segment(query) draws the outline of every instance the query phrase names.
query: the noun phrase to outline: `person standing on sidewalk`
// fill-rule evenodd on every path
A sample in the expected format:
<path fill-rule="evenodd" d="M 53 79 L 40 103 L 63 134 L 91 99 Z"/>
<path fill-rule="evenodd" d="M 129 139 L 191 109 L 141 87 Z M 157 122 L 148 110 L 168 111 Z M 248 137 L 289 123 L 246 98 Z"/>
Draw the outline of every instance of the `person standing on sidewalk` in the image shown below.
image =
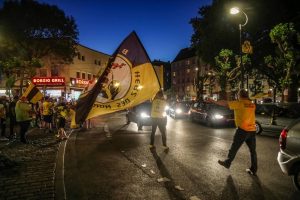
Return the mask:
<path fill-rule="evenodd" d="M 10 121 L 9 125 L 10 131 L 9 139 L 12 140 L 17 137 L 16 136 L 16 135 L 14 130 L 16 125 L 16 113 L 15 111 L 16 103 L 18 100 L 18 96 L 14 96 L 13 100 L 9 103 L 9 117 Z"/>
<path fill-rule="evenodd" d="M 27 101 L 26 97 L 22 96 L 19 101 L 17 101 L 15 109 L 16 115 L 16 121 L 19 123 L 20 127 L 20 141 L 23 143 L 27 144 L 28 142 L 28 140 L 26 138 L 26 132 L 27 132 L 30 125 L 31 120 L 32 120 L 31 116 L 32 108 L 30 104 Z"/>
<path fill-rule="evenodd" d="M 3 96 L 1 97 L 0 98 L 0 121 L 1 131 L 1 135 L 0 139 L 1 141 L 5 141 L 9 139 L 6 136 L 6 126 L 7 110 L 6 98 L 7 97 Z"/>
<path fill-rule="evenodd" d="M 166 131 L 167 119 L 165 110 L 167 105 L 167 103 L 165 99 L 162 91 L 159 91 L 152 102 L 151 112 L 152 124 L 152 128 L 150 144 L 150 149 L 151 149 L 155 148 L 154 144 L 155 134 L 157 127 L 158 127 L 161 133 L 162 137 L 162 141 L 164 150 L 168 150 L 169 148 L 167 147 L 166 140 Z"/>
<path fill-rule="evenodd" d="M 218 163 L 228 169 L 229 168 L 237 153 L 242 144 L 245 142 L 249 148 L 251 157 L 251 164 L 250 168 L 246 169 L 246 173 L 247 172 L 252 175 L 256 175 L 257 169 L 257 156 L 256 152 L 255 123 L 255 104 L 250 101 L 247 90 L 243 89 L 239 91 L 239 99 L 236 101 L 232 101 L 228 102 L 229 108 L 234 110 L 235 122 L 237 128 L 234 136 L 233 141 L 226 160 L 223 161 L 218 159 Z"/>
<path fill-rule="evenodd" d="M 44 101 L 42 105 L 43 109 L 43 119 L 45 124 L 44 128 L 48 129 L 47 130 L 47 131 L 52 132 L 52 125 L 53 109 L 53 103 L 51 101 L 50 97 L 46 96 Z"/>

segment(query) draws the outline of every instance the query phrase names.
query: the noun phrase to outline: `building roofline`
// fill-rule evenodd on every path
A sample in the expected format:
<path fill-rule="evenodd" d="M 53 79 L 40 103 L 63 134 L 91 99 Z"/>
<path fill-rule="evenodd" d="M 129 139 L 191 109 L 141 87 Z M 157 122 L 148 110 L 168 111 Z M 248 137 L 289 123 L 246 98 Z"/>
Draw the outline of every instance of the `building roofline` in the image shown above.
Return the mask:
<path fill-rule="evenodd" d="M 108 56 L 112 56 L 110 55 L 99 51 L 86 46 L 78 43 L 77 45 L 85 48 L 95 52 L 103 54 Z"/>

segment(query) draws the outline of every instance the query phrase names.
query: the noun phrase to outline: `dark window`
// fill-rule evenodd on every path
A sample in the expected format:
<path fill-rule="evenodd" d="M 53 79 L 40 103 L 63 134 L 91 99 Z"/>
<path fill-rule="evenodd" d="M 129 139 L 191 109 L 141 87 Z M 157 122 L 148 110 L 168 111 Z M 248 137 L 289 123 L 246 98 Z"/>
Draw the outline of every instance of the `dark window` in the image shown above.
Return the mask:
<path fill-rule="evenodd" d="M 99 65 L 101 65 L 101 61 L 99 59 L 98 64 Z"/>
<path fill-rule="evenodd" d="M 85 61 L 85 56 L 82 56 L 82 61 Z"/>
<path fill-rule="evenodd" d="M 85 79 L 85 73 L 82 73 L 82 79 Z"/>
<path fill-rule="evenodd" d="M 59 66 L 58 65 L 55 65 L 51 66 L 51 76 L 59 76 Z"/>
<path fill-rule="evenodd" d="M 79 60 L 81 60 L 81 56 L 79 52 L 77 55 L 77 56 Z"/>
<path fill-rule="evenodd" d="M 43 77 L 47 77 L 47 69 L 40 69 L 40 76 Z"/>
<path fill-rule="evenodd" d="M 93 79 L 97 78 L 96 77 L 96 75 L 93 75 Z"/>
<path fill-rule="evenodd" d="M 91 80 L 91 74 L 88 74 L 88 80 Z"/>
<path fill-rule="evenodd" d="M 76 78 L 81 78 L 80 73 L 81 72 L 76 72 Z"/>
<path fill-rule="evenodd" d="M 95 60 L 94 63 L 95 64 L 97 65 L 97 60 Z"/>

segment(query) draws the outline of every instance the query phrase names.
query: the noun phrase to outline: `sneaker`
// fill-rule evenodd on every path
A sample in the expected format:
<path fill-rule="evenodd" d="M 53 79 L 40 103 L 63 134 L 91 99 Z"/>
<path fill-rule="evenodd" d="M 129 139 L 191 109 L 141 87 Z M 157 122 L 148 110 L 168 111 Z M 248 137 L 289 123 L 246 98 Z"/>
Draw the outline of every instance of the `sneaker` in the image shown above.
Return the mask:
<path fill-rule="evenodd" d="M 218 164 L 219 164 L 228 169 L 230 168 L 230 165 L 224 161 L 218 160 Z"/>
<path fill-rule="evenodd" d="M 163 148 L 165 151 L 169 150 L 169 147 L 167 146 L 163 146 Z"/>
<path fill-rule="evenodd" d="M 247 167 L 246 172 L 251 175 L 256 176 L 256 171 L 255 173 L 252 169 L 248 168 Z"/>
<path fill-rule="evenodd" d="M 155 149 L 155 146 L 153 145 L 149 145 L 150 150 L 151 149 Z"/>

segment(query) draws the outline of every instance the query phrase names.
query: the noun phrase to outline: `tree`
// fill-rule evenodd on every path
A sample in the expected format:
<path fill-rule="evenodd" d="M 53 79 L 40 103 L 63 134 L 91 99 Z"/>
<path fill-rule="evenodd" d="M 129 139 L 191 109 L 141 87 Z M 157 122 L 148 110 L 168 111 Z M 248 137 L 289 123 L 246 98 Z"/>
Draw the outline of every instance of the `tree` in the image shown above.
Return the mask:
<path fill-rule="evenodd" d="M 214 0 L 211 5 L 199 8 L 198 15 L 190 20 L 190 24 L 193 26 L 194 32 L 191 38 L 192 45 L 198 49 L 199 54 L 198 56 L 202 58 L 214 68 L 214 57 L 217 56 L 221 49 L 231 49 L 235 52 L 239 52 L 239 41 L 238 24 L 244 21 L 244 16 L 242 15 L 233 17 L 229 15 L 229 9 L 233 6 L 239 6 L 243 11 L 247 13 L 249 20 L 246 26 L 243 27 L 242 38 L 248 40 L 252 43 L 255 50 L 252 61 L 253 67 L 261 67 L 264 63 L 264 56 L 271 53 L 273 47 L 269 41 L 268 34 L 271 28 L 277 24 L 283 22 L 293 22 L 297 23 L 295 28 L 299 29 L 300 25 L 299 15 L 300 1 L 290 0 L 280 1 L 282 0 L 250 0 L 241 0 L 238 2 L 223 0 Z"/>
<path fill-rule="evenodd" d="M 76 53 L 76 45 L 78 42 L 78 31 L 74 19 L 65 15 L 65 13 L 56 6 L 52 6 L 47 4 L 42 4 L 32 0 L 22 0 L 20 1 L 5 1 L 0 13 L 0 28 L 1 32 L 0 51 L 0 63 L 2 72 L 8 76 L 14 76 L 19 75 L 20 86 L 20 90 L 22 93 L 23 80 L 30 79 L 34 74 L 36 67 L 40 67 L 43 65 L 42 60 L 46 57 L 50 59 L 52 63 L 71 63 Z"/>
<path fill-rule="evenodd" d="M 234 55 L 232 50 L 226 49 L 222 49 L 219 54 L 219 55 L 215 57 L 215 61 L 216 63 L 214 71 L 216 78 L 219 83 L 221 90 L 220 95 L 220 99 L 227 99 L 227 89 L 228 91 L 230 73 L 231 73 L 234 67 L 235 60 Z"/>
<path fill-rule="evenodd" d="M 280 86 L 283 95 L 283 91 L 287 89 L 289 90 L 288 97 L 285 101 L 292 102 L 297 102 L 297 91 L 299 83 L 300 65 L 300 47 L 299 49 L 300 41 L 300 35 L 295 29 L 293 23 L 280 23 L 271 30 L 270 35 L 271 41 L 277 45 L 278 51 L 276 51 L 277 54 L 273 56 L 270 55 L 265 57 L 265 62 L 268 67 L 272 69 L 273 73 L 277 75 L 276 78 L 280 77 L 279 78 L 279 83 L 274 80 L 273 81 Z"/>

